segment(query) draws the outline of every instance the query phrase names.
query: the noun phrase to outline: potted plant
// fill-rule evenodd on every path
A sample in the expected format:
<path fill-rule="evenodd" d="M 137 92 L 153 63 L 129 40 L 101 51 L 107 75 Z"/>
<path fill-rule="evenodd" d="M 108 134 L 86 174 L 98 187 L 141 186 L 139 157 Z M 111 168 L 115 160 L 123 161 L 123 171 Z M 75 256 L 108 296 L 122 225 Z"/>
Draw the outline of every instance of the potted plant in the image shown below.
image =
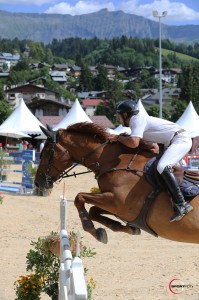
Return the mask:
<path fill-rule="evenodd" d="M 8 161 L 6 158 L 7 156 L 2 150 L 0 153 L 0 181 L 6 181 L 7 179 L 7 173 L 8 172 L 4 171 L 4 169 L 8 169 L 9 166 Z"/>

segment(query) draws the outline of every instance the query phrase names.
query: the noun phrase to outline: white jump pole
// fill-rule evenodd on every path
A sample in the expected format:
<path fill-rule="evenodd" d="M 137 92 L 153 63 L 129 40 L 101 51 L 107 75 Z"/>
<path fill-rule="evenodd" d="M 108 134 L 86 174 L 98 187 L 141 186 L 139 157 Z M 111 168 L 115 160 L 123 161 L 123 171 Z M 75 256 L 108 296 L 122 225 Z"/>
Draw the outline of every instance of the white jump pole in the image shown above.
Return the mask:
<path fill-rule="evenodd" d="M 59 290 L 59 300 L 68 300 L 70 295 L 70 279 L 71 273 L 72 255 L 70 250 L 70 246 L 67 233 L 65 229 L 66 227 L 66 210 L 67 202 L 64 196 L 60 196 L 60 266 L 59 281 L 60 285 Z"/>
<path fill-rule="evenodd" d="M 83 266 L 82 261 L 78 256 L 80 255 L 80 241 L 81 237 L 79 231 L 77 234 L 77 245 L 76 256 L 73 260 L 70 249 L 70 245 L 67 232 L 65 228 L 66 228 L 66 222 L 67 202 L 64 196 L 60 196 L 60 259 L 59 282 L 59 300 L 87 300 L 87 289 L 84 276 L 84 270 Z"/>

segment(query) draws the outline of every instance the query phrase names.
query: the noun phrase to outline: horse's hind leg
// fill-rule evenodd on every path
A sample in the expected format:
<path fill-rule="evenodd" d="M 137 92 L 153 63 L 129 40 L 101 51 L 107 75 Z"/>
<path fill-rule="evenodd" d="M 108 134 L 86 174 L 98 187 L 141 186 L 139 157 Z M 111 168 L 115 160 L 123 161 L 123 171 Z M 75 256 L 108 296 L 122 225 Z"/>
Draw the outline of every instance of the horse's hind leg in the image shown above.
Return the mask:
<path fill-rule="evenodd" d="M 112 215 L 112 214 L 95 206 L 92 206 L 89 211 L 89 215 L 92 220 L 98 222 L 115 232 L 122 232 L 133 235 L 137 235 L 140 234 L 140 229 L 138 228 L 122 225 L 120 222 L 107 217 L 101 215 Z"/>

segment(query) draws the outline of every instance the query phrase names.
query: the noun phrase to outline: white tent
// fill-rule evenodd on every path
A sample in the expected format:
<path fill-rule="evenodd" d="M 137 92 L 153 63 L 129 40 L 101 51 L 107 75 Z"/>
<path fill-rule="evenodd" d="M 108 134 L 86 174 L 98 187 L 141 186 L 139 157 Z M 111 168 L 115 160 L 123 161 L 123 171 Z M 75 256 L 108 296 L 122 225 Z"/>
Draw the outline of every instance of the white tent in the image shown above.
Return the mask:
<path fill-rule="evenodd" d="M 190 101 L 186 109 L 182 115 L 177 121 L 176 123 L 182 127 L 184 129 L 193 137 L 199 135 L 199 117 L 192 103 L 192 101 Z"/>
<path fill-rule="evenodd" d="M 143 114 L 148 115 L 148 114 L 143 105 L 140 99 L 139 100 L 137 103 L 139 108 L 139 111 Z"/>
<path fill-rule="evenodd" d="M 32 113 L 28 108 L 24 102 L 22 98 L 19 104 L 17 107 L 8 118 L 4 121 L 0 127 L 0 133 L 2 130 L 2 132 L 6 130 L 8 134 L 13 132 L 14 131 L 31 135 L 37 135 L 42 134 L 42 132 L 40 128 L 40 126 L 45 127 Z"/>
<path fill-rule="evenodd" d="M 26 134 L 11 128 L 7 128 L 5 127 L 1 129 L 0 130 L 0 136 L 3 136 L 15 138 L 29 137 L 31 137 Z"/>
<path fill-rule="evenodd" d="M 62 128 L 66 128 L 70 125 L 81 122 L 92 122 L 90 118 L 87 115 L 81 106 L 78 100 L 77 98 L 69 111 L 66 115 L 53 129 L 54 131 L 59 129 Z"/>

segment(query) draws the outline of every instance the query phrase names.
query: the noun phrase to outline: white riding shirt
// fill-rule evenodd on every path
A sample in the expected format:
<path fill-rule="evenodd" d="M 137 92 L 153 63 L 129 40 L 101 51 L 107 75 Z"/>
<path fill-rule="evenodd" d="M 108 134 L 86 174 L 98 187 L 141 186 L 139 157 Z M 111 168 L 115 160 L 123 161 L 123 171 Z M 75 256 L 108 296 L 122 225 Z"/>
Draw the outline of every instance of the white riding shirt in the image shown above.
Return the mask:
<path fill-rule="evenodd" d="M 177 132 L 183 129 L 177 124 L 164 119 L 154 117 L 150 116 L 140 113 L 137 114 L 131 117 L 129 124 L 131 131 L 131 137 L 138 137 L 143 139 L 148 142 L 161 144 L 165 144 L 164 145 L 166 149 L 159 162 L 157 166 L 157 171 L 161 174 L 166 166 L 172 166 L 176 164 L 190 151 L 192 144 L 192 139 L 187 135 L 189 134 L 185 131 L 178 133 Z"/>

